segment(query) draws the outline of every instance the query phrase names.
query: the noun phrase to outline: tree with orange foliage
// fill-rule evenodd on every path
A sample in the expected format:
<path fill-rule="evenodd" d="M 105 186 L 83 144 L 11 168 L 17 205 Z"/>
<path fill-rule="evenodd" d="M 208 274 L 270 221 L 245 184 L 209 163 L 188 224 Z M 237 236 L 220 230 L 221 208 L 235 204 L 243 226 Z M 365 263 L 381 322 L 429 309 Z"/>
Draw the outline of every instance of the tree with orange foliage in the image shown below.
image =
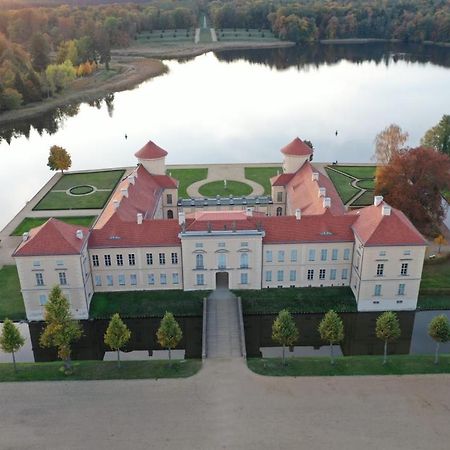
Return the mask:
<path fill-rule="evenodd" d="M 440 234 L 434 239 L 434 243 L 438 245 L 438 252 L 440 255 L 441 251 L 441 247 L 442 245 L 446 245 L 448 243 L 445 237 L 441 234 Z"/>
<path fill-rule="evenodd" d="M 445 215 L 445 211 L 442 202 L 441 192 L 450 186 L 450 160 L 448 156 L 429 148 L 419 147 L 403 153 L 395 154 L 387 165 L 378 167 L 377 172 L 375 194 L 383 196 L 390 205 L 403 211 L 419 230 L 426 235 L 432 235 L 436 233 Z"/>

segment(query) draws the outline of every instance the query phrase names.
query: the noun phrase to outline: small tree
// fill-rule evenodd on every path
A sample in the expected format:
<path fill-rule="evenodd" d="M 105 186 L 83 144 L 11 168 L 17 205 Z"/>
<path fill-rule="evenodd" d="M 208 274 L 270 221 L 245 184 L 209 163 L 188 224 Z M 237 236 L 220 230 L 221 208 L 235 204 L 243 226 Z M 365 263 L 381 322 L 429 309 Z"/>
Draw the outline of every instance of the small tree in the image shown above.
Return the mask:
<path fill-rule="evenodd" d="M 48 302 L 45 306 L 44 318 L 46 323 L 45 327 L 40 337 L 40 345 L 43 347 L 56 347 L 58 350 L 58 357 L 64 361 L 64 366 L 66 373 L 70 373 L 72 368 L 70 359 L 71 351 L 71 343 L 81 337 L 82 333 L 80 325 L 78 321 L 74 321 L 71 314 L 69 302 L 62 292 L 59 286 L 55 286 L 50 293 Z"/>
<path fill-rule="evenodd" d="M 118 367 L 120 368 L 121 365 L 120 360 L 120 350 L 129 340 L 131 336 L 131 332 L 126 325 L 121 319 L 118 313 L 115 313 L 112 317 L 109 323 L 108 327 L 104 336 L 104 342 L 113 350 L 117 351 L 117 355 Z"/>
<path fill-rule="evenodd" d="M 391 124 L 375 136 L 375 150 L 373 159 L 382 164 L 386 164 L 389 163 L 393 156 L 401 152 L 405 143 L 408 138 L 408 133 L 403 131 L 397 124 Z"/>
<path fill-rule="evenodd" d="M 286 309 L 282 309 L 279 313 L 277 317 L 274 321 L 272 327 L 272 339 L 276 342 L 282 345 L 282 360 L 284 366 L 285 364 L 285 346 L 292 346 L 297 340 L 299 336 L 299 332 L 296 326 L 291 313 Z"/>
<path fill-rule="evenodd" d="M 450 326 L 448 318 L 444 315 L 438 315 L 432 319 L 429 325 L 428 330 L 429 335 L 436 343 L 435 358 L 434 363 L 437 364 L 439 363 L 439 347 L 440 343 L 444 343 L 450 341 Z"/>
<path fill-rule="evenodd" d="M 24 345 L 25 341 L 24 337 L 21 335 L 19 330 L 12 321 L 6 318 L 4 321 L 3 328 L 0 337 L 0 347 L 4 352 L 12 354 L 13 363 L 14 367 L 14 371 L 17 372 L 15 356 L 15 352 L 17 351 Z"/>
<path fill-rule="evenodd" d="M 167 348 L 169 352 L 169 359 L 171 362 L 171 350 L 176 347 L 182 338 L 182 332 L 180 327 L 178 323 L 175 319 L 172 313 L 166 312 L 162 320 L 161 320 L 159 329 L 157 331 L 157 338 L 158 342 L 163 348 Z"/>
<path fill-rule="evenodd" d="M 322 340 L 330 344 L 330 352 L 331 364 L 335 365 L 334 364 L 333 344 L 340 342 L 344 339 L 344 327 L 343 323 L 341 319 L 335 311 L 331 310 L 326 313 L 324 317 L 320 323 L 318 329 Z"/>
<path fill-rule="evenodd" d="M 440 255 L 441 251 L 441 246 L 447 244 L 447 239 L 446 241 L 445 237 L 441 234 L 434 239 L 434 243 L 438 245 L 438 252 Z"/>
<path fill-rule="evenodd" d="M 68 170 L 71 166 L 72 162 L 71 161 L 71 157 L 67 150 L 59 146 L 54 145 L 50 148 L 50 152 L 47 165 L 52 170 L 59 170 L 63 173 L 64 170 Z"/>
<path fill-rule="evenodd" d="M 387 346 L 388 342 L 392 342 L 400 337 L 401 332 L 398 319 L 396 313 L 389 311 L 382 313 L 377 319 L 376 324 L 376 336 L 380 339 L 384 341 L 384 355 L 383 364 L 386 364 L 387 360 Z"/>

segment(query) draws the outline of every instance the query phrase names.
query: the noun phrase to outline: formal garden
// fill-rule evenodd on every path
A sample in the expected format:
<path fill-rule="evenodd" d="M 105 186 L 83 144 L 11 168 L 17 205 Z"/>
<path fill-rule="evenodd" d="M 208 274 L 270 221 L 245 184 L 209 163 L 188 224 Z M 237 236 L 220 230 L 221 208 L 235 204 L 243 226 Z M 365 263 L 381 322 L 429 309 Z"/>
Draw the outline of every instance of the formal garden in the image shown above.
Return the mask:
<path fill-rule="evenodd" d="M 19 236 L 33 228 L 40 226 L 46 222 L 51 217 L 25 217 L 22 221 L 11 234 L 11 236 Z M 59 220 L 72 225 L 76 225 L 86 227 L 90 227 L 93 223 L 97 216 L 75 216 L 73 217 L 58 217 L 58 221 Z"/>

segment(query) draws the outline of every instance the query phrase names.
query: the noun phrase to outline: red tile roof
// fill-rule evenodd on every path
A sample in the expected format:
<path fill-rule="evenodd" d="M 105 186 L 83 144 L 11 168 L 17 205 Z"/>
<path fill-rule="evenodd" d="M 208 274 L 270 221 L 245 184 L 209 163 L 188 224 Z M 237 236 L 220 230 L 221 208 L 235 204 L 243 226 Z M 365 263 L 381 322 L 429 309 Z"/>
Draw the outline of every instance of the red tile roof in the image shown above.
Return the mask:
<path fill-rule="evenodd" d="M 276 176 L 270 178 L 271 184 L 273 186 L 286 186 L 291 180 L 294 175 L 295 174 L 289 173 L 291 174 L 283 173 Z"/>
<path fill-rule="evenodd" d="M 178 180 L 175 179 L 167 175 L 152 175 L 155 180 L 162 188 L 167 189 L 177 189 L 179 184 Z"/>
<path fill-rule="evenodd" d="M 89 228 L 69 224 L 53 218 L 52 218 L 39 227 L 31 229 L 29 233 L 29 238 L 18 246 L 13 256 L 40 256 L 63 255 L 71 255 L 80 254 L 82 248 L 87 239 L 89 232 Z M 79 240 L 76 236 L 77 229 L 83 231 L 84 238 Z"/>
<path fill-rule="evenodd" d="M 281 152 L 286 155 L 297 156 L 309 156 L 313 154 L 313 150 L 306 144 L 300 139 L 297 137 L 290 143 L 281 149 Z"/>
<path fill-rule="evenodd" d="M 353 230 L 362 243 L 367 246 L 390 245 L 426 245 L 426 240 L 403 213 L 397 209 L 391 208 L 391 215 L 382 216 L 383 205 L 389 206 L 385 202 L 381 202 L 378 206 L 373 205 L 356 211 L 352 211 L 351 215 L 358 218 L 353 226 Z"/>
<path fill-rule="evenodd" d="M 156 159 L 161 158 L 167 155 L 167 151 L 166 151 L 158 146 L 153 142 L 152 141 L 148 141 L 148 143 L 138 151 L 135 154 L 136 157 L 140 159 Z"/>

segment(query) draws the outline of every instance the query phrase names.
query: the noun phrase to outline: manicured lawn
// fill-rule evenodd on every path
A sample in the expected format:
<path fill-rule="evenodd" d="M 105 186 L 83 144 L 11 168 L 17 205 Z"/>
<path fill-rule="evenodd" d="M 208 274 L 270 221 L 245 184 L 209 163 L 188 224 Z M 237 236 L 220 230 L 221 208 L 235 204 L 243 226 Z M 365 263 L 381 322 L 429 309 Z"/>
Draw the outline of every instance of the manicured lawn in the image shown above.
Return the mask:
<path fill-rule="evenodd" d="M 376 166 L 353 166 L 335 165 L 333 167 L 340 171 L 350 175 L 356 178 L 360 179 L 375 178 Z"/>
<path fill-rule="evenodd" d="M 145 32 L 138 34 L 135 42 L 140 43 L 153 43 L 153 44 L 169 42 L 189 42 L 194 40 L 195 33 L 195 29 L 179 29 L 175 30 L 174 29 L 170 30 L 154 30 L 151 32 Z"/>
<path fill-rule="evenodd" d="M 21 236 L 24 232 L 28 232 L 32 228 L 37 227 L 41 225 L 47 221 L 50 217 L 42 218 L 36 218 L 26 217 L 18 226 L 11 235 L 14 236 Z M 92 224 L 96 216 L 82 216 L 78 217 L 58 217 L 57 219 L 70 224 L 83 226 L 88 227 Z"/>
<path fill-rule="evenodd" d="M 216 181 L 208 183 L 204 185 L 199 188 L 199 192 L 202 196 L 207 197 L 215 197 L 218 195 L 224 197 L 228 197 L 229 195 L 238 196 L 246 196 L 252 193 L 253 190 L 252 187 L 245 183 L 240 182 L 231 180 L 227 180 L 227 189 L 224 188 L 224 180 L 220 181 Z"/>
<path fill-rule="evenodd" d="M 276 41 L 278 40 L 273 34 L 270 30 L 266 30 L 248 29 L 248 31 L 245 29 L 216 29 L 217 38 L 221 41 Z"/>
<path fill-rule="evenodd" d="M 271 189 L 270 178 L 274 176 L 278 173 L 282 173 L 282 167 L 245 167 L 245 177 L 250 180 L 254 181 L 258 183 L 264 187 L 264 194 L 271 196 Z"/>
<path fill-rule="evenodd" d="M 288 364 L 283 367 L 281 358 L 250 358 L 247 362 L 249 368 L 258 374 L 270 376 L 327 376 L 370 375 L 394 375 L 417 374 L 427 374 L 450 373 L 450 355 L 441 355 L 439 366 L 433 363 L 434 355 L 390 355 L 386 365 L 382 364 L 382 356 L 356 356 L 338 357 L 334 366 L 330 365 L 330 359 L 326 357 L 291 357 L 287 359 Z"/>
<path fill-rule="evenodd" d="M 352 179 L 345 175 L 339 173 L 327 167 L 326 170 L 329 177 L 333 183 L 340 197 L 344 204 L 345 204 L 359 192 L 361 191 L 351 185 Z"/>
<path fill-rule="evenodd" d="M 52 190 L 66 190 L 72 187 L 82 185 L 90 185 L 94 186 L 98 189 L 113 189 L 124 174 L 124 170 L 113 170 L 111 171 L 103 171 L 79 173 L 68 173 L 63 175 L 57 183 L 53 186 Z"/>
<path fill-rule="evenodd" d="M 187 188 L 195 182 L 203 180 L 207 178 L 208 170 L 207 168 L 193 168 L 191 169 L 169 169 L 168 172 L 171 176 L 179 181 L 179 185 L 178 194 L 179 198 L 189 198 L 189 195 L 187 193 Z"/>
<path fill-rule="evenodd" d="M 14 320 L 19 320 L 26 319 L 24 303 L 20 289 L 19 279 L 16 266 L 4 266 L 0 271 L 0 320 L 7 318 Z"/>
<path fill-rule="evenodd" d="M 212 38 L 211 33 L 209 28 L 201 28 L 200 31 L 200 37 L 199 42 L 202 43 L 210 43 L 212 42 Z"/>
<path fill-rule="evenodd" d="M 209 291 L 193 291 L 167 290 L 165 291 L 139 291 L 119 292 L 95 293 L 90 306 L 89 318 L 104 319 L 110 318 L 115 312 L 119 313 L 121 317 L 128 318 L 162 317 L 166 311 L 172 312 L 176 316 L 202 316 L 203 310 L 203 298 L 209 296 Z"/>
<path fill-rule="evenodd" d="M 374 190 L 375 186 L 375 180 L 373 179 L 361 179 L 356 183 L 358 187 L 365 189 L 367 189 Z"/>
<path fill-rule="evenodd" d="M 431 294 L 419 294 L 418 302 L 417 306 L 417 310 L 450 310 L 450 289 L 448 289 L 448 294 L 441 293 Z"/>
<path fill-rule="evenodd" d="M 423 267 L 422 277 L 421 286 L 420 284 L 421 289 L 440 289 L 445 288 L 450 289 L 450 257 L 439 258 L 441 259 L 430 260 L 426 261 Z"/>
<path fill-rule="evenodd" d="M 259 290 L 238 290 L 232 291 L 238 296 L 242 298 L 243 313 L 246 315 L 257 314 L 276 314 L 281 310 L 286 308 L 293 313 L 321 313 L 333 309 L 338 312 L 355 312 L 357 308 L 353 293 L 349 287 L 324 287 L 322 288 L 275 288 Z"/>
<path fill-rule="evenodd" d="M 189 377 L 194 375 L 201 369 L 201 360 L 172 360 L 172 365 L 166 360 L 140 361 L 122 361 L 122 367 L 118 369 L 116 361 L 73 361 L 74 370 L 72 375 L 66 375 L 59 369 L 64 365 L 59 361 L 55 362 L 35 363 L 17 363 L 18 370 L 17 374 L 14 373 L 13 365 L 9 363 L 4 363 L 0 364 L 0 382 L 22 381 L 85 380 L 137 379 L 183 378 Z"/>
<path fill-rule="evenodd" d="M 51 191 L 40 201 L 33 210 L 56 210 L 89 209 L 102 209 L 110 196 L 112 191 L 98 191 L 92 194 L 84 196 L 69 196 L 63 192 L 57 192 Z"/>
<path fill-rule="evenodd" d="M 353 202 L 351 206 L 368 206 L 373 204 L 374 198 L 374 191 L 370 190 L 371 191 L 367 191 L 364 193 L 357 199 Z"/>

